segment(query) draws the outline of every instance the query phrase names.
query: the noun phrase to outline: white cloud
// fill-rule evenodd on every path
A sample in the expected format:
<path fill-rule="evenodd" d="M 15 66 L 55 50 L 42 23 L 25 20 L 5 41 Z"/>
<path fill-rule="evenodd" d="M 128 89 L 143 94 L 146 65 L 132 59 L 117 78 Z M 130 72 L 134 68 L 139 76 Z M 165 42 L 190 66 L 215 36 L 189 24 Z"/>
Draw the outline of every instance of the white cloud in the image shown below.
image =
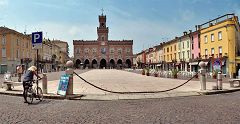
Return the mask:
<path fill-rule="evenodd" d="M 111 27 L 110 26 L 109 38 L 118 40 L 125 39 L 133 40 L 134 41 L 133 50 L 134 48 L 134 53 L 139 52 L 143 49 L 143 45 L 145 49 L 146 48 L 159 44 L 163 40 L 169 40 L 175 38 L 177 32 L 182 32 L 182 30 L 174 26 L 169 23 L 168 24 L 163 22 L 156 22 L 149 20 L 140 20 L 136 21 L 132 20 L 133 21 L 121 20 L 117 20 L 124 23 L 119 25 L 115 25 Z"/>
<path fill-rule="evenodd" d="M 180 10 L 179 13 L 182 21 L 190 21 L 194 19 L 195 15 L 194 11 L 188 10 Z"/>
<path fill-rule="evenodd" d="M 7 0 L 0 0 L 0 7 L 2 7 L 7 6 L 9 1 Z"/>
<path fill-rule="evenodd" d="M 131 14 L 125 10 L 122 10 L 118 8 L 115 6 L 110 6 L 109 8 L 109 12 L 110 10 L 112 14 L 113 12 L 113 15 L 124 17 L 131 17 Z M 108 10 L 107 9 L 107 11 L 108 11 Z"/>

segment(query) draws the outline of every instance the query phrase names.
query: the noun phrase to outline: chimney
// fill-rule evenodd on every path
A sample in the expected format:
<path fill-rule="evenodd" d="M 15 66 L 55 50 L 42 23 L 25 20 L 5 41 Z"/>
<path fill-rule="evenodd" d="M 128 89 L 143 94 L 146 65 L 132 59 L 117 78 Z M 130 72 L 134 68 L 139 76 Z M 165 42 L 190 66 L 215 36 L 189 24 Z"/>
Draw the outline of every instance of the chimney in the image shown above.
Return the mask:
<path fill-rule="evenodd" d="M 200 30 L 201 26 L 199 24 L 198 26 L 198 30 Z"/>
<path fill-rule="evenodd" d="M 182 33 L 185 35 L 187 35 L 187 32 L 185 31 Z"/>
<path fill-rule="evenodd" d="M 198 30 L 198 26 L 196 24 L 195 26 L 196 32 Z"/>
<path fill-rule="evenodd" d="M 213 26 L 213 23 L 209 23 L 209 27 Z"/>

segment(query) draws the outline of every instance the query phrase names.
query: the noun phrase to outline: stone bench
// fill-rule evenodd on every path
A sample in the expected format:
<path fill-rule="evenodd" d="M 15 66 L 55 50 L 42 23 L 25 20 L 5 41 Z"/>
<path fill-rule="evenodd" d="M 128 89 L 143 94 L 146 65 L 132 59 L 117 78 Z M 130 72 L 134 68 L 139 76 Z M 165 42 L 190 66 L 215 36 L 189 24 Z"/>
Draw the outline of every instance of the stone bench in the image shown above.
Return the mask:
<path fill-rule="evenodd" d="M 231 87 L 235 87 L 234 84 L 235 80 L 236 81 L 239 83 L 237 87 L 240 87 L 240 79 L 231 79 L 229 80 L 230 86 Z"/>
<path fill-rule="evenodd" d="M 22 82 L 18 82 L 10 81 L 5 81 L 4 80 L 3 85 L 6 85 L 6 90 L 12 90 L 12 87 L 14 87 L 14 85 L 19 84 L 17 85 L 22 85 Z"/>

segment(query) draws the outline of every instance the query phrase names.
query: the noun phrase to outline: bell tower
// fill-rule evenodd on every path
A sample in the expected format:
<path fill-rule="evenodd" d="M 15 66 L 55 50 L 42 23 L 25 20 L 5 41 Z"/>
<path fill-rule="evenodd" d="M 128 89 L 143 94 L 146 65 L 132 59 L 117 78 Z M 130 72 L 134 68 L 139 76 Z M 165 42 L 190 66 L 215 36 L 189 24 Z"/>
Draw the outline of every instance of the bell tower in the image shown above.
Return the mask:
<path fill-rule="evenodd" d="M 108 27 L 106 27 L 106 15 L 103 15 L 103 12 L 100 16 L 99 14 L 99 27 L 97 27 L 98 41 L 108 41 Z"/>

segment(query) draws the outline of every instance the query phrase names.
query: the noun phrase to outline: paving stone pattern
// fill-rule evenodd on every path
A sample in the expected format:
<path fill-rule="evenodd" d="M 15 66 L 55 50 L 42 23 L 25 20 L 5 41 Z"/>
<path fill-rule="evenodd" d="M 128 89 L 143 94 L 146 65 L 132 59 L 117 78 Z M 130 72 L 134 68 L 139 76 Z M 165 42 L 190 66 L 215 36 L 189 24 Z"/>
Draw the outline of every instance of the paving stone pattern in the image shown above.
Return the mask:
<path fill-rule="evenodd" d="M 210 124 L 224 124 L 229 123 L 234 124 L 238 124 L 240 120 L 240 106 L 239 108 L 240 99 L 239 92 L 234 92 L 236 93 L 227 94 L 204 96 L 185 97 L 171 98 L 155 99 L 133 100 L 105 101 L 88 101 L 76 100 L 72 101 L 68 100 L 44 100 L 43 102 L 36 105 L 29 105 L 23 102 L 23 98 L 14 96 L 10 96 L 0 95 L 0 124 L 7 124 L 14 123 L 23 124 L 54 124 L 52 123 L 62 124 L 66 123 L 70 124 L 74 123 L 76 124 L 80 123 L 97 124 L 126 124 L 130 123 L 137 124 L 150 124 L 148 123 L 164 124 L 168 123 L 173 124 L 201 124 L 205 123 Z"/>

